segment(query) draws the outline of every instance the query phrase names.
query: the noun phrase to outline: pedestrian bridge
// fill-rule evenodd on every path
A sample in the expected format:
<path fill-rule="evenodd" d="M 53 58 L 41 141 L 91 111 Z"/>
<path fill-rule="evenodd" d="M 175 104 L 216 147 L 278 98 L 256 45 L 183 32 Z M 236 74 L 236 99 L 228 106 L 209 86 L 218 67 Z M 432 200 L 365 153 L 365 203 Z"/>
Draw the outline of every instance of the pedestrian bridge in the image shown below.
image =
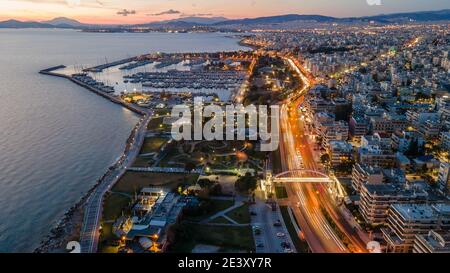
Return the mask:
<path fill-rule="evenodd" d="M 333 182 L 327 174 L 318 171 L 305 169 L 299 169 L 297 170 L 292 170 L 280 173 L 270 178 L 271 182 L 276 183 L 329 183 Z"/>

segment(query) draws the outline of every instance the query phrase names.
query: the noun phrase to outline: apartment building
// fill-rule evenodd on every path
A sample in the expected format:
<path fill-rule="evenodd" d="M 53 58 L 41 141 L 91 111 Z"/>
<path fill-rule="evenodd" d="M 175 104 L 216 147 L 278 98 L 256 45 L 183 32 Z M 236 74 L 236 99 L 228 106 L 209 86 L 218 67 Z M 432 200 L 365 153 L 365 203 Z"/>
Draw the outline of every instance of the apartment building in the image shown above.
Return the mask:
<path fill-rule="evenodd" d="M 448 231 L 450 228 L 450 204 L 394 204 L 390 207 L 387 222 L 387 228 L 382 229 L 383 235 L 387 243 L 388 251 L 405 253 L 412 252 L 415 243 L 416 235 L 426 234 L 435 229 Z"/>

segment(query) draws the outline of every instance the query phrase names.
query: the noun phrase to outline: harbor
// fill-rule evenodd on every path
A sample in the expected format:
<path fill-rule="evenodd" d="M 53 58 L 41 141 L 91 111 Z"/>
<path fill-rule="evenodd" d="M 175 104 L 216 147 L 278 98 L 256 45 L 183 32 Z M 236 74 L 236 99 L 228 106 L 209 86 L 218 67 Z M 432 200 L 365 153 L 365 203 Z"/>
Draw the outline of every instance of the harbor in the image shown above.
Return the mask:
<path fill-rule="evenodd" d="M 237 92 L 248 75 L 247 70 L 251 63 L 246 60 L 252 55 L 241 55 L 237 59 L 235 53 L 226 56 L 218 55 L 218 59 L 211 59 L 208 54 L 201 55 L 195 54 L 193 58 L 180 58 L 180 54 L 170 55 L 165 55 L 165 59 L 158 62 L 142 57 L 135 57 L 85 69 L 71 68 L 64 65 L 60 65 L 41 70 L 40 74 L 64 78 L 96 94 L 124 107 L 141 116 L 127 140 L 125 148 L 122 154 L 107 170 L 92 188 L 72 207 L 65 213 L 63 218 L 34 251 L 41 252 L 61 251 L 65 243 L 71 239 L 80 236 L 81 240 L 81 247 L 83 252 L 97 252 L 98 234 L 94 234 L 91 230 L 98 230 L 99 218 L 89 216 L 99 214 L 105 193 L 112 187 L 134 161 L 143 143 L 145 132 L 154 110 L 170 109 L 174 105 L 192 102 L 193 96 L 203 96 L 206 100 L 220 101 L 217 89 L 226 89 L 233 93 Z M 124 81 L 134 81 L 134 84 L 140 84 L 140 88 L 135 88 L 129 92 L 117 90 L 118 83 L 111 85 L 110 80 L 97 76 L 102 73 L 106 74 L 111 71 L 128 71 L 122 75 Z M 146 67 L 151 66 L 152 64 L 157 71 L 145 72 Z M 181 70 L 175 69 L 171 66 L 179 66 Z M 157 67 L 167 69 L 159 72 Z M 136 72 L 136 69 L 144 69 L 143 72 Z M 153 88 L 152 92 L 143 88 Z"/>

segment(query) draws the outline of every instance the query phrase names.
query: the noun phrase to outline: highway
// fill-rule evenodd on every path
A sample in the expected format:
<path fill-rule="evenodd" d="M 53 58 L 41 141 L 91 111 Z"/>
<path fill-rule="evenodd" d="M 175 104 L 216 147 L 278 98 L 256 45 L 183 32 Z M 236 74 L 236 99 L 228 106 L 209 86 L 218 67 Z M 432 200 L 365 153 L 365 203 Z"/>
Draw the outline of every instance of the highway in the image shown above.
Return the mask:
<path fill-rule="evenodd" d="M 333 200 L 324 184 L 316 183 L 285 183 L 290 204 L 312 252 L 317 253 L 335 253 L 358 252 L 366 252 L 365 243 L 359 237 L 355 231 L 353 226 L 349 224 Z M 302 103 L 305 95 L 311 84 L 311 80 L 304 76 L 299 65 L 295 60 L 287 58 L 287 60 L 293 68 L 297 70 L 304 85 L 292 95 L 281 107 L 280 122 L 280 127 L 282 136 L 280 143 L 280 152 L 283 171 L 294 170 L 302 168 L 314 170 L 322 171 L 314 159 L 313 153 L 309 141 L 309 135 L 302 120 L 298 116 L 298 105 Z M 347 244 L 343 243 L 341 238 L 337 235 L 335 230 L 331 226 L 324 213 L 326 212 L 336 225 L 341 233 L 347 238 Z"/>

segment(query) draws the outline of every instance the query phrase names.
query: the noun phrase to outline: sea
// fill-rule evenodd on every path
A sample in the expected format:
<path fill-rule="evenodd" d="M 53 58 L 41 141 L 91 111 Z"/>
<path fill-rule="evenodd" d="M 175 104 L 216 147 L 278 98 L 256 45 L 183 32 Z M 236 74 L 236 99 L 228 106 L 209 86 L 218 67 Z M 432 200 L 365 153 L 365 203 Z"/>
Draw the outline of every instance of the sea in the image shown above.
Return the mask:
<path fill-rule="evenodd" d="M 87 33 L 76 30 L 48 29 L 0 29 L 0 252 L 32 252 L 62 217 L 64 213 L 92 188 L 96 181 L 121 154 L 131 130 L 139 118 L 135 114 L 64 79 L 38 74 L 39 70 L 59 65 L 92 66 L 141 54 L 156 52 L 209 52 L 248 49 L 239 45 L 237 38 L 225 33 Z"/>

